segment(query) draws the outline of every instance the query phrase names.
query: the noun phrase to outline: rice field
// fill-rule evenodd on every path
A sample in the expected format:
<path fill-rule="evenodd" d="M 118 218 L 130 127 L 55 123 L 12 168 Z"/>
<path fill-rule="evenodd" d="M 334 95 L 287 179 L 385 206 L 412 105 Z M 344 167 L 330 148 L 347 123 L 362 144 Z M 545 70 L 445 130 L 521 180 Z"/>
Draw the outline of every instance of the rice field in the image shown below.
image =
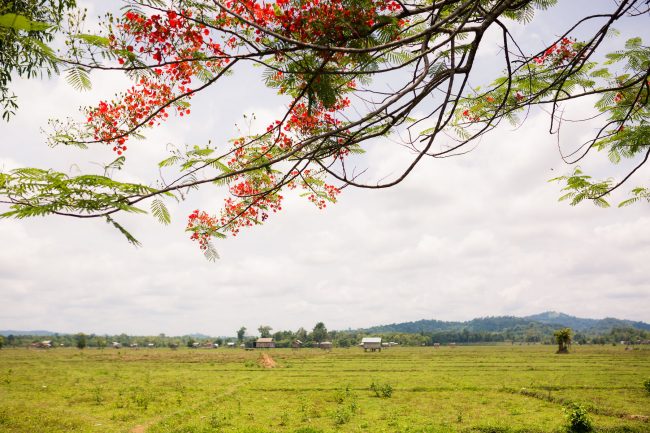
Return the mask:
<path fill-rule="evenodd" d="M 15 433 L 22 432 L 247 433 L 321 433 L 546 432 L 566 432 L 563 408 L 574 402 L 586 407 L 596 432 L 650 432 L 650 396 L 641 383 L 650 376 L 650 347 L 627 351 L 621 346 L 579 346 L 567 355 L 556 355 L 552 346 L 503 346 L 480 346 L 393 348 L 373 353 L 356 348 L 323 351 L 316 349 L 278 349 L 247 351 L 239 349 L 84 349 L 0 349 L 0 432 Z"/>

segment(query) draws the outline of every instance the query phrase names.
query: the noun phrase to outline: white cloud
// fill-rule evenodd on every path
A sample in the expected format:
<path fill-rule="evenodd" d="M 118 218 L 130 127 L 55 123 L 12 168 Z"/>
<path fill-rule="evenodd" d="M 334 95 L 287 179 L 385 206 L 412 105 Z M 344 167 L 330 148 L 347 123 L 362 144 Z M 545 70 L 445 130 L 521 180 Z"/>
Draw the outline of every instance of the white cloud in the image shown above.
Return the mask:
<path fill-rule="evenodd" d="M 644 207 L 602 210 L 586 204 L 575 208 L 557 202 L 560 186 L 546 180 L 570 170 L 559 161 L 555 140 L 547 135 L 548 117 L 536 114 L 520 129 L 501 128 L 489 136 L 469 155 L 443 160 L 425 159 L 404 182 L 394 188 L 370 191 L 346 188 L 338 204 L 320 212 L 303 199 L 289 196 L 281 214 L 272 216 L 265 225 L 244 231 L 239 237 L 217 242 L 222 259 L 215 264 L 206 261 L 184 231 L 184 218 L 194 207 L 217 211 L 224 193 L 219 189 L 203 190 L 179 205 L 169 203 L 175 220 L 170 227 L 162 227 L 146 216 L 117 216 L 145 244 L 140 250 L 131 246 L 105 222 L 55 218 L 0 222 L 0 289 L 3 299 L 0 328 L 45 329 L 66 332 L 192 333 L 231 334 L 244 324 L 252 334 L 261 323 L 277 329 L 311 327 L 319 320 L 336 329 L 427 318 L 454 320 L 497 314 L 529 314 L 551 309 L 584 316 L 616 316 L 647 321 L 650 291 L 644 271 L 650 248 L 643 235 L 650 226 Z M 255 112 L 261 127 L 272 120 L 281 104 L 271 91 L 256 95 L 258 76 L 249 70 L 224 86 L 196 97 L 191 117 L 173 120 L 131 147 L 124 178 L 145 179 L 157 176 L 156 162 L 165 156 L 167 143 L 186 144 L 222 143 L 232 137 L 243 113 Z M 92 94 L 75 94 L 61 79 L 17 83 L 22 107 L 16 119 L 3 127 L 1 165 L 6 169 L 21 165 L 52 166 L 67 170 L 74 159 L 105 161 L 114 155 L 103 147 L 84 152 L 46 147 L 36 125 L 44 126 L 49 117 L 76 115 L 77 107 L 107 97 L 126 82 L 108 75 L 98 78 Z M 359 163 L 369 165 L 368 180 L 396 174 L 396 166 L 412 157 L 403 149 L 378 140 Z M 588 134 L 584 129 L 570 129 L 562 135 L 563 143 L 572 143 Z"/>

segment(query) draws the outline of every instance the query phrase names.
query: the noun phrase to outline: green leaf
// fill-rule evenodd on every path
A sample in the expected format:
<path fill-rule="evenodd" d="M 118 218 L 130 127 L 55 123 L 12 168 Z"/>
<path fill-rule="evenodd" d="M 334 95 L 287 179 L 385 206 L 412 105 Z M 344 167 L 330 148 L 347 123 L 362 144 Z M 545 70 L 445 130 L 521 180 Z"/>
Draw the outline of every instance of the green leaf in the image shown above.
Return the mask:
<path fill-rule="evenodd" d="M 45 22 L 33 21 L 22 15 L 11 13 L 0 15 L 0 27 L 9 28 L 18 31 L 43 31 L 48 29 L 52 27 L 52 25 Z"/>
<path fill-rule="evenodd" d="M 137 247 L 141 246 L 141 243 L 135 238 L 121 225 L 114 220 L 114 219 L 107 215 L 106 218 L 107 223 L 111 224 L 117 229 L 125 236 L 128 241 L 128 242 Z"/>
<path fill-rule="evenodd" d="M 179 156 L 172 156 L 158 163 L 159 167 L 173 166 L 171 165 L 173 165 L 181 159 Z"/>
<path fill-rule="evenodd" d="M 67 76 L 66 78 L 69 84 L 74 88 L 79 91 L 86 90 L 91 90 L 92 84 L 87 71 L 80 67 L 74 67 L 67 70 Z"/>
<path fill-rule="evenodd" d="M 151 204 L 151 211 L 154 216 L 158 219 L 161 224 L 167 225 L 171 223 L 171 219 L 170 214 L 163 201 L 159 199 L 154 199 Z"/>
<path fill-rule="evenodd" d="M 109 44 L 109 39 L 98 35 L 88 34 L 77 34 L 72 36 L 73 38 L 80 39 L 87 43 L 91 45 L 102 47 L 107 47 Z"/>

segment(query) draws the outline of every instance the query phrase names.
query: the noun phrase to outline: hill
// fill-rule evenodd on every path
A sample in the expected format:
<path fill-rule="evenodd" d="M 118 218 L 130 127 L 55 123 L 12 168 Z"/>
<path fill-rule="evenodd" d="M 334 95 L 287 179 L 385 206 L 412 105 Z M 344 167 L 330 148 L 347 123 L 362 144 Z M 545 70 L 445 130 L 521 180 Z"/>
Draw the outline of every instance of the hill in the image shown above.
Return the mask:
<path fill-rule="evenodd" d="M 569 327 L 577 331 L 606 332 L 614 328 L 626 328 L 626 327 L 650 331 L 650 324 L 644 322 L 627 320 L 612 318 L 596 319 L 580 318 L 557 312 L 552 311 L 524 317 L 526 319 L 545 324 Z"/>
<path fill-rule="evenodd" d="M 0 335 L 5 336 L 13 335 L 16 336 L 53 336 L 57 334 L 57 333 L 49 331 L 43 330 L 22 331 L 18 330 L 0 330 Z"/>
<path fill-rule="evenodd" d="M 612 318 L 599 319 L 581 318 L 557 312 L 546 312 L 525 317 L 505 316 L 493 316 L 478 318 L 463 322 L 459 321 L 419 320 L 412 322 L 406 322 L 375 326 L 361 330 L 368 333 L 404 333 L 408 334 L 466 330 L 472 332 L 505 332 L 510 330 L 537 329 L 546 333 L 561 327 L 569 327 L 578 332 L 584 332 L 602 334 L 617 328 L 631 328 L 641 330 L 650 331 L 650 324 L 643 322 Z"/>

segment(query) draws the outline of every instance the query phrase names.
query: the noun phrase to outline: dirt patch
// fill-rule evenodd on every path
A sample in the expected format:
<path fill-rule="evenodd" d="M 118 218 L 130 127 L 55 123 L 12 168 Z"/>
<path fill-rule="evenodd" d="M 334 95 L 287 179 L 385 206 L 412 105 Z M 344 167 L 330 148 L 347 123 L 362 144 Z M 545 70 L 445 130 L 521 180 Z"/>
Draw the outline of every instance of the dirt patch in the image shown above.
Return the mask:
<path fill-rule="evenodd" d="M 650 417 L 642 415 L 626 415 L 625 418 L 627 419 L 640 421 L 647 422 L 650 420 Z"/>
<path fill-rule="evenodd" d="M 273 368 L 277 367 L 277 363 L 275 361 L 270 355 L 266 353 L 262 353 L 258 361 L 260 365 L 261 366 L 265 368 Z"/>
<path fill-rule="evenodd" d="M 135 426 L 132 430 L 131 428 L 130 433 L 145 433 L 146 429 L 146 426 L 144 425 L 137 425 L 139 426 Z"/>

